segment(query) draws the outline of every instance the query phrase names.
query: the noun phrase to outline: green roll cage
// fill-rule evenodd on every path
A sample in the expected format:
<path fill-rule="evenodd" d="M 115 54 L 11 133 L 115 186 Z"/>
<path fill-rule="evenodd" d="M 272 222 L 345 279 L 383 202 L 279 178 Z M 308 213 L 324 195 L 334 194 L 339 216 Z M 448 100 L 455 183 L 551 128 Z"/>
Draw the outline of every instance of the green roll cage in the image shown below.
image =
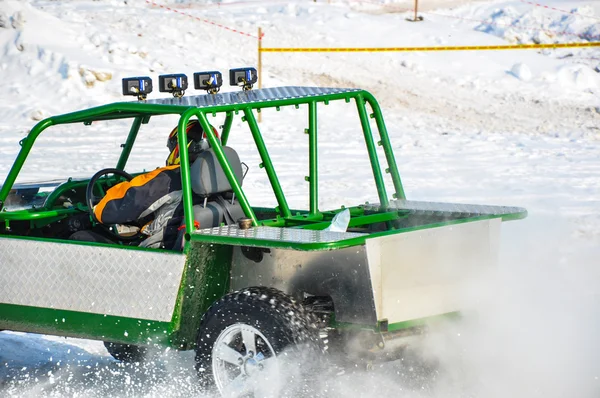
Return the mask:
<path fill-rule="evenodd" d="M 148 123 L 152 116 L 167 115 L 180 115 L 178 126 L 178 143 L 187 143 L 186 126 L 191 117 L 197 117 L 225 173 L 242 208 L 255 227 L 260 224 L 221 147 L 227 144 L 234 116 L 242 112 L 242 120 L 248 124 L 261 160 L 260 167 L 265 169 L 278 204 L 275 210 L 278 214 L 277 221 L 269 221 L 269 225 L 275 226 L 286 220 L 321 221 L 325 218 L 318 208 L 317 117 L 317 104 L 327 105 L 332 101 L 355 102 L 360 120 L 381 208 L 388 207 L 389 201 L 376 146 L 382 146 L 387 163 L 385 172 L 391 175 L 394 187 L 393 199 L 406 199 L 380 106 L 374 97 L 368 91 L 353 89 L 331 89 L 327 91 L 315 89 L 311 94 L 289 98 L 272 98 L 250 102 L 243 101 L 205 106 L 196 106 L 177 99 L 131 102 L 120 102 L 51 117 L 39 122 L 24 139 L 20 141 L 21 149 L 0 190 L 0 221 L 12 219 L 31 220 L 42 217 L 39 212 L 31 211 L 11 215 L 3 206 L 30 151 L 39 135 L 48 128 L 55 125 L 81 123 L 88 125 L 96 121 L 134 118 L 116 167 L 124 170 L 141 125 Z M 308 127 L 305 131 L 309 138 L 309 176 L 305 177 L 309 184 L 309 210 L 307 214 L 293 215 L 289 207 L 274 168 L 254 113 L 267 108 L 274 108 L 279 111 L 281 107 L 292 106 L 297 107 L 308 104 Z M 186 150 L 180 153 L 187 242 L 194 227 L 189 159 Z M 220 141 L 210 126 L 206 115 L 216 116 L 217 113 L 225 113 L 225 120 Z M 375 119 L 380 139 L 375 139 L 369 118 Z M 61 210 L 45 211 L 43 217 L 60 217 Z M 310 92 L 310 88 L 292 88 L 288 89 L 303 89 Z M 367 103 L 373 111 L 369 115 Z M 251 93 L 270 90 L 265 88 Z M 207 94 L 196 98 L 211 96 Z"/>

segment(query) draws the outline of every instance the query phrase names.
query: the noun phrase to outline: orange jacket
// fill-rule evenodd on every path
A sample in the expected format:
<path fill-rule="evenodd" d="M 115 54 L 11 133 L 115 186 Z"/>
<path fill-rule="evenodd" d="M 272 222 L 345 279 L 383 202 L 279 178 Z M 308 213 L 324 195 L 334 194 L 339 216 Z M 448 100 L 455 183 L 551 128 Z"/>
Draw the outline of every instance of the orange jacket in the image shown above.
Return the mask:
<path fill-rule="evenodd" d="M 167 203 L 172 203 L 177 197 L 181 198 L 181 188 L 180 165 L 173 165 L 160 168 L 145 174 L 134 177 L 131 181 L 120 183 L 109 189 L 104 198 L 94 207 L 94 214 L 101 223 L 108 224 L 120 224 L 129 223 L 148 216 L 155 212 Z"/>

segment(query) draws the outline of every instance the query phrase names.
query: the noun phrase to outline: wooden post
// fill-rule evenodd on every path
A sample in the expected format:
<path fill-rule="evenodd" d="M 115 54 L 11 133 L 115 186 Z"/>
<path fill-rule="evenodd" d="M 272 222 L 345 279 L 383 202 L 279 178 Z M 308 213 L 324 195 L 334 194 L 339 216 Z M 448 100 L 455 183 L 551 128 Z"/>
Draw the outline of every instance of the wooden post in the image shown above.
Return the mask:
<path fill-rule="evenodd" d="M 258 31 L 258 62 L 257 66 L 258 72 L 258 89 L 261 89 L 262 85 L 262 30 L 259 26 Z M 260 123 L 262 119 L 262 113 L 258 113 L 258 122 Z"/>
<path fill-rule="evenodd" d="M 415 23 L 418 19 L 418 15 L 417 17 L 418 9 L 418 0 L 415 0 L 414 19 Z"/>
<path fill-rule="evenodd" d="M 418 16 L 418 0 L 415 0 L 414 3 L 414 19 L 406 18 L 407 21 L 414 22 L 422 21 L 423 19 L 423 17 L 422 16 Z"/>

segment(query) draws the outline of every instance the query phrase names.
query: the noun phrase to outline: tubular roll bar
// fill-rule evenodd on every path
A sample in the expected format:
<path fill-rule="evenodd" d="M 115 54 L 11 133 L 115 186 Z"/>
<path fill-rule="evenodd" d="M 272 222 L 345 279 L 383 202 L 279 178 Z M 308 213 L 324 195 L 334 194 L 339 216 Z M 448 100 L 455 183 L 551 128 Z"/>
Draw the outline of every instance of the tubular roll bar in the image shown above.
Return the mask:
<path fill-rule="evenodd" d="M 318 216 L 318 189 L 317 106 L 319 102 L 327 103 L 334 100 L 355 100 L 381 205 L 385 207 L 389 204 L 376 146 L 382 146 L 388 166 L 385 172 L 391 174 L 395 192 L 393 197 L 405 200 L 405 195 L 379 104 L 369 92 L 359 90 L 334 94 L 315 95 L 308 98 L 290 98 L 240 104 L 223 104 L 202 108 L 184 105 L 149 104 L 142 102 L 127 102 L 110 104 L 62 115 L 50 117 L 38 123 L 20 143 L 22 147 L 0 191 L 0 211 L 1 211 L 18 175 L 38 136 L 47 128 L 54 125 L 79 123 L 90 124 L 94 121 L 114 119 L 134 118 L 125 144 L 116 168 L 124 170 L 141 125 L 154 115 L 179 114 L 178 135 L 179 144 L 187 142 L 186 126 L 191 117 L 197 117 L 204 130 L 217 158 L 245 213 L 252 221 L 253 225 L 259 225 L 256 216 L 221 147 L 227 144 L 235 113 L 244 112 L 243 120 L 247 122 L 260 155 L 261 159 L 277 200 L 279 213 L 286 218 L 292 215 L 265 145 L 253 111 L 265 108 L 278 108 L 284 106 L 308 104 L 309 164 L 309 217 Z M 189 157 L 187 151 L 180 151 L 181 167 L 186 227 L 187 234 L 192 233 L 194 222 L 193 217 Z M 220 141 L 211 128 L 206 115 L 218 113 L 224 113 L 226 116 Z M 369 117 L 374 118 L 380 138 L 376 144 L 370 124 Z M 366 104 L 370 105 L 373 113 L 368 115 Z"/>
<path fill-rule="evenodd" d="M 318 214 L 318 162 L 317 133 L 317 102 L 312 100 L 309 104 L 309 129 L 308 127 L 309 140 L 309 214 L 312 215 Z"/>

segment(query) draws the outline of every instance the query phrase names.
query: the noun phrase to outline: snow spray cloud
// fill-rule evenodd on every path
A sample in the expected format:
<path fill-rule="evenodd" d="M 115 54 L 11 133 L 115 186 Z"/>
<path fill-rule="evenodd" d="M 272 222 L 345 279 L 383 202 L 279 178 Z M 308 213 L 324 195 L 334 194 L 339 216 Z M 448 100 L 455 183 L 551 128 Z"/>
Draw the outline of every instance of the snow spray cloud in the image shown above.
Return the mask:
<path fill-rule="evenodd" d="M 597 266 L 600 245 L 572 237 L 567 225 L 548 219 L 531 216 L 526 220 L 503 224 L 501 251 L 499 266 L 474 278 L 464 289 L 464 315 L 461 320 L 432 326 L 431 331 L 416 350 L 417 359 L 410 357 L 376 366 L 371 372 L 347 370 L 336 374 L 324 373 L 313 389 L 328 397 L 375 397 L 392 394 L 410 398 L 431 397 L 447 398 L 452 397 L 520 398 L 541 397 L 547 398 L 564 397 L 592 398 L 600 396 L 600 321 L 600 270 Z"/>
<path fill-rule="evenodd" d="M 155 353 L 145 363 L 121 363 L 108 356 L 101 342 L 72 339 L 66 341 L 50 340 L 43 336 L 27 335 L 5 332 L 0 334 L 0 362 L 3 366 L 0 370 L 0 397 L 114 397 L 118 398 L 175 397 L 208 397 L 199 384 L 195 370 L 193 352 L 173 352 L 168 350 Z"/>
<path fill-rule="evenodd" d="M 470 308 L 465 319 L 442 340 L 430 341 L 430 348 L 437 350 L 448 385 L 459 389 L 466 385 L 469 395 L 491 397 L 596 397 L 600 395 L 600 364 L 596 354 L 600 353 L 600 343 L 597 338 L 600 327 L 600 271 L 595 266 L 599 253 L 598 246 L 573 238 L 566 222 L 532 216 L 526 220 L 503 225 L 503 247 L 499 269 L 488 275 L 468 292 Z"/>

